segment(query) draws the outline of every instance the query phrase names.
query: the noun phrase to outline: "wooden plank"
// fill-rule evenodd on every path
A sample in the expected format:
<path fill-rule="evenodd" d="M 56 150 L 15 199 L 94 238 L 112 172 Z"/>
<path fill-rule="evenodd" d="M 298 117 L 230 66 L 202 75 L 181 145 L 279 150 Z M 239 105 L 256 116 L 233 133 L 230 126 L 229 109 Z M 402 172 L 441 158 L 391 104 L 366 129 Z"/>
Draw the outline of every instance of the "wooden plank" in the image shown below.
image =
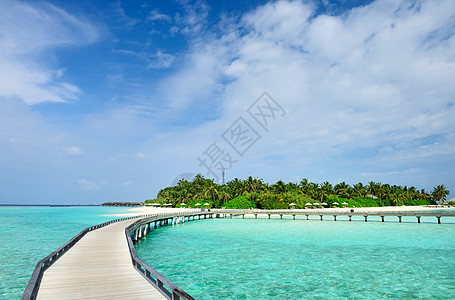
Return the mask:
<path fill-rule="evenodd" d="M 49 268 L 44 272 L 37 299 L 165 299 L 165 297 L 140 275 L 133 267 L 124 231 L 125 228 L 137 220 L 129 220 L 115 223 L 108 226 L 89 232 L 75 245 Z"/>

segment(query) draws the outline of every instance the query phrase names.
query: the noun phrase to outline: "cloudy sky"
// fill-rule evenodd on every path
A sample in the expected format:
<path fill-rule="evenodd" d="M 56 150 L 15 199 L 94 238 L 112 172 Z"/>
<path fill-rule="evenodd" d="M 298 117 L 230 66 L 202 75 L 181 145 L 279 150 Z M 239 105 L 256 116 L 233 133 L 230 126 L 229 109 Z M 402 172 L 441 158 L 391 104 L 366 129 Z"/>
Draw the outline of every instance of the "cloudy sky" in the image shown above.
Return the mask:
<path fill-rule="evenodd" d="M 455 194 L 455 0 L 396 0 L 356 1 L 334 0 L 270 1 L 102 1 L 86 0 L 24 1 L 0 0 L 0 203 L 23 203 L 82 204 L 109 201 L 140 201 L 155 197 L 157 192 L 183 174 L 200 173 L 209 178 L 221 178 L 221 168 L 225 168 L 226 180 L 251 176 L 274 182 L 279 179 L 291 183 L 306 178 L 316 182 L 349 183 L 376 181 L 428 189 L 443 183 Z"/>

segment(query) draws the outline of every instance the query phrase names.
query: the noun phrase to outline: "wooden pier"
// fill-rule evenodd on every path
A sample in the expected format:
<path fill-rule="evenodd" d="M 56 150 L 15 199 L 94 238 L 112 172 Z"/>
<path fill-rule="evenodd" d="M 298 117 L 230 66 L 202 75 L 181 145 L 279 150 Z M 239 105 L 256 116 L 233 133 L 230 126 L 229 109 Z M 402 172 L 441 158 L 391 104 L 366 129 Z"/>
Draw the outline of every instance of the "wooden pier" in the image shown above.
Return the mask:
<path fill-rule="evenodd" d="M 335 222 L 338 216 L 347 216 L 350 222 L 353 216 L 363 216 L 366 223 L 369 216 L 380 216 L 383 223 L 385 218 L 397 218 L 399 223 L 405 217 L 414 216 L 419 224 L 421 217 L 436 217 L 439 224 L 442 217 L 455 217 L 455 210 L 407 211 L 366 211 L 346 210 L 342 211 L 320 210 L 233 210 L 218 209 L 209 211 L 166 213 L 122 218 L 86 228 L 68 242 L 42 260 L 38 263 L 22 296 L 22 300 L 45 299 L 150 299 L 195 300 L 168 279 L 139 258 L 134 247 L 134 243 L 141 239 L 151 231 L 162 226 L 177 224 L 181 222 L 212 218 L 218 218 L 251 215 L 267 215 L 269 220 L 273 214 L 281 218 L 285 215 L 290 216 L 294 219 L 298 216 L 306 216 L 307 221 L 312 216 L 318 216 L 322 222 L 324 216 L 332 217 Z"/>
<path fill-rule="evenodd" d="M 327 209 L 301 209 L 279 210 L 242 209 L 217 209 L 211 211 L 216 213 L 216 217 L 228 217 L 237 216 L 254 215 L 255 219 L 259 215 L 267 215 L 269 220 L 273 214 L 274 215 L 278 216 L 282 219 L 283 215 L 292 216 L 293 219 L 296 219 L 296 216 L 305 216 L 308 221 L 310 216 L 318 216 L 321 221 L 326 217 L 330 217 L 333 221 L 337 221 L 337 217 L 342 216 L 348 217 L 348 221 L 352 221 L 352 216 L 362 216 L 365 222 L 368 222 L 368 217 L 375 216 L 381 217 L 381 221 L 384 222 L 386 217 L 390 220 L 394 219 L 401 223 L 403 217 L 415 217 L 417 223 L 421 223 L 421 217 L 435 217 L 438 224 L 441 224 L 441 217 L 455 217 L 455 210 L 450 210 L 444 209 L 440 210 L 416 211 L 369 211 L 352 209 L 341 211 L 335 211 Z"/>
<path fill-rule="evenodd" d="M 166 299 L 163 295 L 146 281 L 144 277 L 133 268 L 130 253 L 124 231 L 125 227 L 137 221 L 133 219 L 116 223 L 88 233 L 69 251 L 44 272 L 37 299 Z"/>
<path fill-rule="evenodd" d="M 146 235 L 151 230 L 164 226 L 192 220 L 204 219 L 213 217 L 213 213 L 207 212 L 179 212 L 131 217 L 110 221 L 105 223 L 86 228 L 71 240 L 38 263 L 24 292 L 21 300 L 38 299 L 150 299 L 195 300 L 169 280 L 138 257 L 133 244 Z"/>

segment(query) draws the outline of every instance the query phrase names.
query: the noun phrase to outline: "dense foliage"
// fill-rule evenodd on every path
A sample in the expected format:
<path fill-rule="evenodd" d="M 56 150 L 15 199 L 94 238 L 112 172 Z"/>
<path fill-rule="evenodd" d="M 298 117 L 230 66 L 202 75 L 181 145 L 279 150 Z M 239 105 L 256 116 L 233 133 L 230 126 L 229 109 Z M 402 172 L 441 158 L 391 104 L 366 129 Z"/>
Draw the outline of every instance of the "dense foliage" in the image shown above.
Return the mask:
<path fill-rule="evenodd" d="M 239 196 L 225 203 L 223 206 L 224 207 L 228 209 L 245 209 L 256 208 L 256 204 L 250 201 L 244 196 L 242 195 L 243 196 Z"/>
<path fill-rule="evenodd" d="M 308 181 L 308 179 L 304 179 L 297 183 L 285 183 L 281 180 L 271 185 L 265 183 L 260 179 L 249 177 L 245 180 L 234 179 L 222 185 L 217 184 L 211 179 L 206 179 L 199 173 L 192 181 L 180 180 L 176 186 L 167 187 L 159 191 L 156 199 L 145 200 L 149 204 L 154 203 L 159 205 L 170 204 L 174 207 L 241 208 L 284 209 L 290 208 L 321 207 L 337 207 L 341 206 L 352 207 L 392 206 L 411 205 L 425 205 L 445 201 L 449 192 L 444 185 L 439 185 L 431 192 L 411 187 L 379 183 L 371 181 L 366 185 L 358 183 L 351 186 L 343 182 L 333 185 L 327 182 L 321 184 Z"/>

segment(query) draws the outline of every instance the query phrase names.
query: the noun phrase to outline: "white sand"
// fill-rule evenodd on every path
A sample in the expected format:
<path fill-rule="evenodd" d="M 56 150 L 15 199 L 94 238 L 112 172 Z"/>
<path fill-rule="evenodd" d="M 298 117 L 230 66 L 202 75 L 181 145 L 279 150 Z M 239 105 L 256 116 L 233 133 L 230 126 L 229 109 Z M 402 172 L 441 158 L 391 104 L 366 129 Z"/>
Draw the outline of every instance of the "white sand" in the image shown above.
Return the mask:
<path fill-rule="evenodd" d="M 373 207 L 351 208 L 327 208 L 319 209 L 321 208 L 313 209 L 307 209 L 314 212 L 320 211 L 327 212 L 349 212 L 352 208 L 356 212 L 389 212 L 412 211 L 428 211 L 444 209 L 448 209 L 450 207 L 436 206 L 388 206 L 384 207 Z"/>
<path fill-rule="evenodd" d="M 133 216 L 149 214 L 167 213 L 180 212 L 193 212 L 200 211 L 200 209 L 178 208 L 167 208 L 145 207 L 134 207 L 134 208 L 127 209 L 131 212 L 129 213 L 117 214 L 110 214 L 106 216 L 110 216 L 121 217 Z"/>
<path fill-rule="evenodd" d="M 367 212 L 382 212 L 415 211 L 428 211 L 444 209 L 454 209 L 454 206 L 450 207 L 434 206 L 389 206 L 385 207 L 374 207 L 352 208 L 325 208 L 309 209 L 305 210 L 301 209 L 295 209 L 295 211 L 299 211 L 322 212 L 348 212 L 352 209 L 354 209 L 356 213 Z M 137 207 L 128 209 L 131 213 L 117 214 L 112 214 L 108 216 L 122 217 L 129 216 L 134 216 L 148 214 L 166 213 L 177 212 L 199 212 L 201 209 L 183 208 L 167 208 L 145 207 Z"/>

